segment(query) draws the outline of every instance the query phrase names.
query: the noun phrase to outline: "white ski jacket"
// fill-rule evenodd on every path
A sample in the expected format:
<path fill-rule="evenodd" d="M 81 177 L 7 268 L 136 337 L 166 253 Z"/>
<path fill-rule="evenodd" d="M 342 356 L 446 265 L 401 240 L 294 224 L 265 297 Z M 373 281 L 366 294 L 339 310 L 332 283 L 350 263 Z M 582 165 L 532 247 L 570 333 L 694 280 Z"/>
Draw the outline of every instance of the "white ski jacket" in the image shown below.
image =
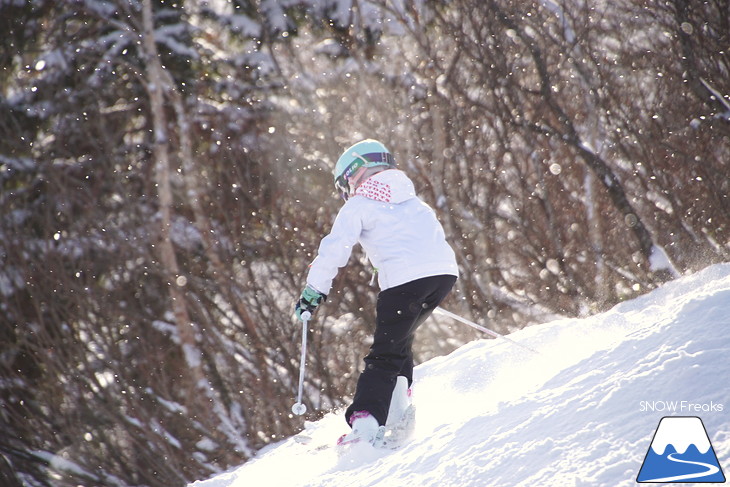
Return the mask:
<path fill-rule="evenodd" d="M 373 175 L 361 184 L 340 210 L 329 234 L 322 239 L 315 259 L 311 264 L 306 283 L 321 293 L 328 294 L 339 269 L 347 264 L 354 245 L 360 243 L 371 263 L 377 271 L 379 287 L 384 290 L 421 278 L 438 275 L 459 275 L 454 252 L 446 241 L 444 232 L 432 209 L 416 196 L 413 183 L 401 170 L 389 169 Z"/>

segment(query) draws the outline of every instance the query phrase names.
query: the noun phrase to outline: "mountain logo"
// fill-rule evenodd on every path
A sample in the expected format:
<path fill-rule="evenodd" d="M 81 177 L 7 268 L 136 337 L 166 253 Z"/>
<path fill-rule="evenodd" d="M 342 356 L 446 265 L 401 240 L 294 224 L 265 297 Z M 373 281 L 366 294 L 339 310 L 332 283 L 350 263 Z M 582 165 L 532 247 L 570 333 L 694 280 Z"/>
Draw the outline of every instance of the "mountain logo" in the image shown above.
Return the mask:
<path fill-rule="evenodd" d="M 701 419 L 697 417 L 666 416 L 661 419 L 657 428 L 638 475 L 637 482 L 642 483 L 666 483 L 687 482 L 710 483 L 724 483 L 726 479 Z"/>

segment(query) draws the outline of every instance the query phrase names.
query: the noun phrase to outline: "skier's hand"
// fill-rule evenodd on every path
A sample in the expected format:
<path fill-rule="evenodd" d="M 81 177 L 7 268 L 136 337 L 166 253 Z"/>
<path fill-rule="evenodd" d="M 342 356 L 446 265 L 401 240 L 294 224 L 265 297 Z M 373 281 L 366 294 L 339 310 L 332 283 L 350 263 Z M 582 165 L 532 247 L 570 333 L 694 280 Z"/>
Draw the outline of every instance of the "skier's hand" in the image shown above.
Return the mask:
<path fill-rule="evenodd" d="M 302 320 L 302 313 L 307 311 L 311 314 L 313 314 L 318 305 L 322 302 L 326 301 L 327 295 L 319 292 L 308 285 L 303 291 L 298 302 L 295 304 L 295 311 L 296 317 L 300 320 Z"/>

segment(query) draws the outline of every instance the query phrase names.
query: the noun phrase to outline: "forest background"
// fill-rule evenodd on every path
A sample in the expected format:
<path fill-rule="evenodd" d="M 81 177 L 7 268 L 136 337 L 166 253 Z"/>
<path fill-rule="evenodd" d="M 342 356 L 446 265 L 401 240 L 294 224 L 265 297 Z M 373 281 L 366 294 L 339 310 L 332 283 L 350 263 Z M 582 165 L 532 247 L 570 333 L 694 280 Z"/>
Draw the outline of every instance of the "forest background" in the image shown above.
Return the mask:
<path fill-rule="evenodd" d="M 298 378 L 300 329 L 291 314 L 320 238 L 327 233 L 340 204 L 333 190 L 331 168 L 344 147 L 366 136 L 383 141 L 438 215 L 457 254 L 461 277 L 445 308 L 504 333 L 563 316 L 586 316 L 642 293 L 672 278 L 730 258 L 730 1 L 451 0 L 0 0 L 0 483 L 5 486 L 181 486 L 243 462 L 261 448 L 301 429 L 303 418 L 290 415 Z M 370 284 L 372 271 L 358 248 L 311 324 L 305 399 L 311 419 L 348 401 L 366 348 L 377 289 Z M 445 354 L 477 336 L 473 330 L 439 317 L 422 328 L 415 348 L 418 361 Z"/>

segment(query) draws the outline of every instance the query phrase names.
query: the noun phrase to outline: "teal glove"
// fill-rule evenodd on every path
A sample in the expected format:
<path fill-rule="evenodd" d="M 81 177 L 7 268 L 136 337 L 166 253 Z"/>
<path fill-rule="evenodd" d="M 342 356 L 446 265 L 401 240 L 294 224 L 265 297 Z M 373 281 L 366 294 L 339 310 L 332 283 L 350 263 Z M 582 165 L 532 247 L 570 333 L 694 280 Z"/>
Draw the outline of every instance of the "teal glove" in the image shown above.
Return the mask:
<path fill-rule="evenodd" d="M 302 313 L 306 311 L 312 314 L 321 302 L 326 301 L 327 295 L 324 294 L 317 291 L 313 288 L 307 285 L 303 291 L 299 300 L 295 306 L 295 313 L 297 318 L 303 321 L 302 317 Z"/>

